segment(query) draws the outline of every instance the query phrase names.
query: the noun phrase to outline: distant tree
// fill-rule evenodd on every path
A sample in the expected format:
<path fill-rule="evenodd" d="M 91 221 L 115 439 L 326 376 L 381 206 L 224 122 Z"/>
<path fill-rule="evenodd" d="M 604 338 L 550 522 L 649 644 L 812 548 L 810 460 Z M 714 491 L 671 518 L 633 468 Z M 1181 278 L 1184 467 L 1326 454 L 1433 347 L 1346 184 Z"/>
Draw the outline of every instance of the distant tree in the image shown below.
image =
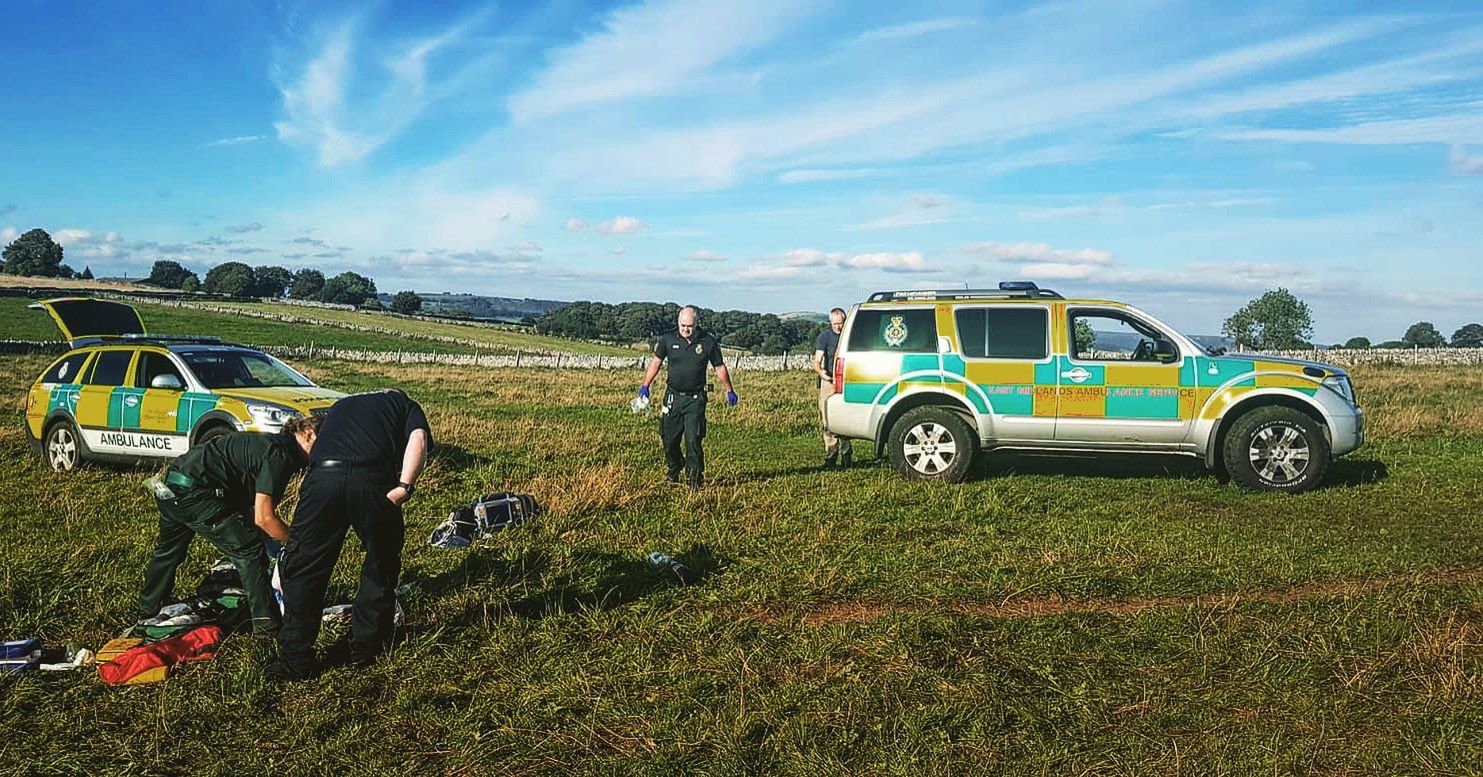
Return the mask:
<path fill-rule="evenodd" d="M 1368 349 L 1372 346 L 1371 341 L 1366 337 L 1359 336 L 1351 338 L 1344 343 L 1342 347 L 1346 349 Z"/>
<path fill-rule="evenodd" d="M 1408 347 L 1435 348 L 1446 346 L 1446 341 L 1431 322 L 1422 321 L 1412 324 L 1406 331 L 1401 340 Z"/>
<path fill-rule="evenodd" d="M 1262 296 L 1251 301 L 1224 322 L 1222 329 L 1224 335 L 1256 350 L 1276 350 L 1306 348 L 1312 336 L 1313 320 L 1308 305 L 1285 288 L 1266 291 Z"/>
<path fill-rule="evenodd" d="M 400 291 L 393 296 L 390 303 L 390 309 L 394 312 L 404 314 L 413 314 L 419 312 L 422 308 L 422 298 L 413 291 Z"/>
<path fill-rule="evenodd" d="M 1388 341 L 1385 341 L 1374 347 L 1380 349 L 1397 349 L 1409 347 L 1406 343 L 1398 340 L 1392 340 Z"/>
<path fill-rule="evenodd" d="M 85 280 L 93 280 L 94 276 L 89 266 L 85 266 L 85 267 L 81 274 L 79 274 L 78 278 Z"/>
<path fill-rule="evenodd" d="M 326 280 L 317 297 L 320 301 L 338 304 L 360 305 L 376 294 L 376 287 L 373 280 L 355 272 L 345 272 Z"/>
<path fill-rule="evenodd" d="M 256 296 L 275 299 L 284 297 L 294 280 L 293 274 L 288 270 L 280 266 L 259 266 L 254 269 L 254 287 L 252 294 Z"/>
<path fill-rule="evenodd" d="M 256 285 L 253 268 L 241 262 L 229 261 L 212 268 L 207 274 L 202 285 L 202 290 L 207 293 L 238 297 L 251 295 Z"/>
<path fill-rule="evenodd" d="M 60 278 L 69 279 L 75 278 L 77 276 L 77 272 L 66 263 L 60 265 L 57 269 L 56 277 Z"/>
<path fill-rule="evenodd" d="M 63 256 L 63 247 L 55 242 L 45 230 L 37 228 L 26 232 L 7 245 L 0 254 L 5 261 L 5 273 L 23 276 L 56 277 L 60 274 Z"/>
<path fill-rule="evenodd" d="M 1461 327 L 1455 331 L 1450 340 L 1450 346 L 1474 348 L 1483 347 L 1483 324 L 1471 323 Z"/>
<path fill-rule="evenodd" d="M 1075 320 L 1073 336 L 1073 349 L 1076 354 L 1090 354 L 1095 351 L 1096 333 L 1089 321 L 1083 318 Z"/>
<path fill-rule="evenodd" d="M 188 276 L 189 278 L 195 275 L 178 262 L 170 260 L 157 260 L 152 266 L 150 274 L 142 283 L 163 288 L 180 289 Z"/>
<path fill-rule="evenodd" d="M 195 293 L 199 291 L 201 286 L 201 282 L 195 273 L 190 273 L 181 284 L 180 290 L 189 293 Z"/>
<path fill-rule="evenodd" d="M 294 299 L 305 300 L 314 299 L 323 288 L 325 281 L 324 275 L 318 270 L 305 268 L 299 270 L 293 274 L 293 280 L 289 290 L 289 296 Z"/>

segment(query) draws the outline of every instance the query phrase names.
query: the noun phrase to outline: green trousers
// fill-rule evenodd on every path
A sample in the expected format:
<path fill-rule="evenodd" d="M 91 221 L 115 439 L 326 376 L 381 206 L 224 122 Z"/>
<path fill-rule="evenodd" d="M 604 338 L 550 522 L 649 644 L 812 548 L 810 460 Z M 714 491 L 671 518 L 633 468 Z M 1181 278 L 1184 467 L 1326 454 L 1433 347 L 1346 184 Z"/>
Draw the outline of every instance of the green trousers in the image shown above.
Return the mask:
<path fill-rule="evenodd" d="M 674 477 L 683 468 L 686 472 L 690 485 L 698 487 L 704 484 L 704 463 L 703 442 L 706 432 L 706 413 L 707 397 L 705 392 L 682 393 L 671 390 L 666 393 L 660 419 L 660 432 L 669 474 Z"/>
<path fill-rule="evenodd" d="M 194 491 L 174 500 L 156 500 L 160 515 L 158 536 L 137 607 L 141 617 L 152 617 L 173 593 L 177 568 L 186 558 L 191 541 L 198 534 L 211 542 L 239 571 L 248 600 L 255 634 L 276 632 L 280 617 L 271 588 L 267 556 L 258 530 L 247 522 L 241 512 L 208 491 Z"/>

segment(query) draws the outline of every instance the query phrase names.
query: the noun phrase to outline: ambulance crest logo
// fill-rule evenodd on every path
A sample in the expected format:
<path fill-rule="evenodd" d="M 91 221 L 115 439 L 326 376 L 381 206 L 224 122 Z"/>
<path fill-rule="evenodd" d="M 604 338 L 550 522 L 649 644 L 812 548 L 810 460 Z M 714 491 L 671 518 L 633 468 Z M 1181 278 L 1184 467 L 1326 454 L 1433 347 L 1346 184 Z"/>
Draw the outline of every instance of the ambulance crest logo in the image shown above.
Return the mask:
<path fill-rule="evenodd" d="M 694 345 L 694 352 L 698 355 L 703 352 L 703 348 L 702 344 L 698 343 Z"/>
<path fill-rule="evenodd" d="M 909 330 L 904 321 L 904 316 L 897 315 L 891 317 L 882 331 L 883 340 L 889 347 L 899 347 L 904 344 L 909 334 Z"/>

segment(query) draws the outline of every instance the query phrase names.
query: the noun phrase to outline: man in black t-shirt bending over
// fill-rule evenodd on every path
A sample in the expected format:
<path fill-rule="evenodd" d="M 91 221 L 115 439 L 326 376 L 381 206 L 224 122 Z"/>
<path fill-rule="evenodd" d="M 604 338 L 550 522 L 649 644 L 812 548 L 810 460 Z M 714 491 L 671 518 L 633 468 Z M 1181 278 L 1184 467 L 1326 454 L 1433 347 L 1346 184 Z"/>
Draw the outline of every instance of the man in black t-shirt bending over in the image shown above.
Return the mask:
<path fill-rule="evenodd" d="M 348 529 L 354 528 L 366 551 L 351 618 L 350 655 L 353 664 L 364 667 L 389 646 L 393 634 L 395 601 L 404 537 L 402 505 L 411 496 L 431 440 L 426 416 L 421 406 L 398 389 L 385 389 L 339 399 L 324 419 L 312 453 L 280 569 L 285 607 L 284 622 L 279 634 L 280 658 L 266 669 L 272 679 L 308 679 L 318 671 L 313 648 L 318 635 L 325 592 Z"/>

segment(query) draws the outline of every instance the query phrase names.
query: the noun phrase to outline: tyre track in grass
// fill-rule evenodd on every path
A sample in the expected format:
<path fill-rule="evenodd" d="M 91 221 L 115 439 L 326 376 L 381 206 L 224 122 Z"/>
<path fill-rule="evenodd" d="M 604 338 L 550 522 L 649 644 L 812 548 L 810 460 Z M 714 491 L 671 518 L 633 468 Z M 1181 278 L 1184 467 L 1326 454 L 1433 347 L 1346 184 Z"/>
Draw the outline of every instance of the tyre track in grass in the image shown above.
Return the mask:
<path fill-rule="evenodd" d="M 840 602 L 801 606 L 784 603 L 710 608 L 704 609 L 767 625 L 791 621 L 806 625 L 860 624 L 895 615 L 945 615 L 991 619 L 1040 618 L 1079 614 L 1097 614 L 1124 617 L 1164 609 L 1225 607 L 1254 603 L 1290 605 L 1309 600 L 1345 597 L 1375 593 L 1397 585 L 1456 585 L 1483 582 L 1483 569 L 1458 568 L 1340 580 L 1310 582 L 1296 585 L 1197 595 L 1082 599 L 1068 599 L 1058 595 L 1018 598 L 1013 594 L 1000 601 L 953 599 L 931 600 L 919 603 L 903 602 Z"/>

